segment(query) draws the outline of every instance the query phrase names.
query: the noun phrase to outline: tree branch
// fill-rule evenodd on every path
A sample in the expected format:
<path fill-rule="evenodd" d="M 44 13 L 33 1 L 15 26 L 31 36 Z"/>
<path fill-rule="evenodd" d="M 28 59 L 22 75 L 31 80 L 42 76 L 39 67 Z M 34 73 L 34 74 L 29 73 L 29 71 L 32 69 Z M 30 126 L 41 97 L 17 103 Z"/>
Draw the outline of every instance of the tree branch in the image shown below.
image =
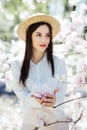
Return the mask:
<path fill-rule="evenodd" d="M 57 121 L 47 124 L 44 125 L 44 127 L 50 127 L 48 126 L 53 125 L 59 123 L 73 123 L 73 125 L 71 129 L 72 130 L 73 130 L 73 128 L 77 123 L 77 122 L 81 120 L 83 112 L 87 107 L 86 105 L 81 112 L 79 116 L 75 121 L 71 120 L 61 121 Z M 41 127 L 35 127 L 37 128 L 33 129 L 33 130 L 37 130 Z"/>
<path fill-rule="evenodd" d="M 67 103 L 73 101 L 84 98 L 86 98 L 87 96 L 86 94 L 85 96 L 83 96 L 76 98 L 71 99 L 63 102 L 55 106 L 52 107 L 55 108 Z"/>
<path fill-rule="evenodd" d="M 81 118 L 84 110 L 85 110 L 87 106 L 85 107 L 84 108 L 81 112 L 80 116 L 74 121 L 73 120 L 59 121 L 54 122 L 47 124 L 43 125 L 46 127 L 47 127 L 54 124 L 59 123 L 73 123 L 73 125 L 71 129 L 72 130 L 73 128 L 76 124 Z M 58 107 L 69 102 L 74 101 L 80 99 L 86 98 L 87 96 L 83 96 L 69 100 L 65 101 L 66 102 L 60 103 L 59 105 L 52 107 L 54 108 Z M 41 127 L 36 127 L 32 130 L 37 130 Z"/>
<path fill-rule="evenodd" d="M 87 106 L 85 107 L 84 107 L 80 114 L 80 116 L 74 121 L 72 122 L 74 123 L 71 129 L 72 130 L 74 126 L 75 126 L 77 122 L 81 120 L 83 112 L 87 107 Z"/>

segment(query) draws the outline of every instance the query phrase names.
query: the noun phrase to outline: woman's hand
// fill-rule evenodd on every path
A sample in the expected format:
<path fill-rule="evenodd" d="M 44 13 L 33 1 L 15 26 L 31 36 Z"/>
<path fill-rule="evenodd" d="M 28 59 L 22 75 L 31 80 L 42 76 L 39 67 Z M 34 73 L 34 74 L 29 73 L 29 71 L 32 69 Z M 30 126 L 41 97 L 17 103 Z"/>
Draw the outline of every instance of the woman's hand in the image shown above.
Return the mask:
<path fill-rule="evenodd" d="M 38 97 L 34 95 L 30 96 L 35 99 L 39 104 L 42 104 L 43 100 L 43 98 L 42 97 Z"/>
<path fill-rule="evenodd" d="M 46 93 L 42 99 L 43 99 L 42 103 L 41 104 L 42 106 L 51 107 L 54 105 L 55 105 L 56 101 L 56 94 L 59 90 L 60 89 L 55 89 L 53 94 L 47 93 Z"/>
<path fill-rule="evenodd" d="M 55 104 L 56 100 L 56 95 L 54 94 L 46 93 L 44 97 L 42 98 L 43 100 L 44 101 L 40 104 L 43 106 L 47 107 L 51 107 Z"/>
<path fill-rule="evenodd" d="M 47 93 L 42 97 L 40 98 L 33 95 L 32 97 L 34 97 L 37 102 L 43 106 L 48 107 L 53 107 L 51 106 L 55 105 L 56 99 L 56 94 L 59 90 L 57 88 L 56 91 L 55 89 L 53 94 Z"/>

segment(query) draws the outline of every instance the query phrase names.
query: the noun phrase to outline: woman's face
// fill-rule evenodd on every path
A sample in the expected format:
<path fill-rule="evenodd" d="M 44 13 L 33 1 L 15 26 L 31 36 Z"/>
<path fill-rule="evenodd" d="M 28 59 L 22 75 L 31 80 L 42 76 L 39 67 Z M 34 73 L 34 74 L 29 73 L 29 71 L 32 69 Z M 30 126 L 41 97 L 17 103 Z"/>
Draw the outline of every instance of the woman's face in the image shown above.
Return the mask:
<path fill-rule="evenodd" d="M 45 51 L 47 48 L 50 42 L 50 36 L 49 27 L 48 29 L 47 25 L 42 25 L 38 27 L 32 34 L 32 41 L 33 47 L 33 51 L 45 52 Z"/>

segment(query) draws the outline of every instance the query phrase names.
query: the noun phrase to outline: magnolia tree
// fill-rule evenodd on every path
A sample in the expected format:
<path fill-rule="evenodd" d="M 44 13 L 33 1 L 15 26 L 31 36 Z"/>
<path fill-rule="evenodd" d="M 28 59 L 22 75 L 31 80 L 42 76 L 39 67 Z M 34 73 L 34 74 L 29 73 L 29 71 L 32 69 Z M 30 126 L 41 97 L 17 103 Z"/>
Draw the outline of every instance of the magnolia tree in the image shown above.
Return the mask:
<path fill-rule="evenodd" d="M 66 65 L 67 65 L 68 78 L 67 82 L 65 81 L 67 83 L 68 87 L 66 93 L 66 99 L 71 99 L 81 97 L 86 97 L 87 95 L 87 19 L 86 15 L 87 9 L 87 5 L 83 4 L 80 4 L 78 9 L 77 7 L 76 10 L 71 12 L 69 19 L 62 19 L 61 22 L 61 31 L 57 38 L 60 44 L 55 46 L 54 51 L 57 55 L 64 56 L 65 56 Z M 87 114 L 87 107 L 86 103 L 87 101 L 86 99 L 82 99 L 80 100 L 76 100 L 72 102 L 72 101 L 66 105 L 65 106 L 65 110 L 67 114 L 67 118 L 70 120 L 72 120 L 71 122 L 70 129 L 77 130 L 86 130 L 87 128 L 86 122 L 87 118 L 86 116 Z M 70 4 L 75 4 L 76 8 L 77 6 L 77 4 L 73 2 L 73 3 L 70 1 L 69 0 Z M 74 121 L 75 119 L 75 123 Z M 62 51 L 59 51 L 60 50 Z M 76 120 L 77 119 L 79 120 Z"/>
<path fill-rule="evenodd" d="M 60 44 L 55 44 L 54 47 L 54 53 L 59 56 L 65 58 L 67 69 L 67 81 L 64 81 L 64 79 L 60 79 L 57 77 L 55 77 L 62 81 L 66 83 L 68 87 L 67 87 L 65 100 L 67 101 L 55 107 L 60 107 L 60 105 L 64 105 L 66 114 L 67 116 L 67 122 L 64 123 L 70 123 L 70 130 L 87 130 L 86 119 L 87 121 L 87 111 L 86 102 L 87 102 L 85 97 L 87 96 L 87 88 L 86 90 L 87 84 L 87 42 L 86 44 L 87 38 L 87 33 L 86 35 L 87 27 L 86 29 L 87 20 L 86 13 L 87 9 L 87 5 L 85 4 L 79 4 L 79 9 L 76 2 L 76 1 L 72 3 L 73 2 L 69 1 L 71 5 L 73 5 L 72 4 L 76 6 L 76 10 L 71 12 L 70 16 L 67 20 L 66 18 L 60 20 L 61 22 L 61 31 L 56 39 L 55 40 Z M 2 45 L 2 47 L 1 48 L 6 51 L 7 51 L 7 55 L 5 55 L 3 54 L 0 58 L 2 58 L 2 61 L 6 61 L 6 63 L 5 65 L 3 63 L 5 62 L 0 63 L 4 65 L 4 69 L 2 69 L 4 73 L 6 71 L 5 78 L 9 87 L 6 88 L 9 90 L 11 90 L 10 83 L 9 85 L 10 75 L 10 70 L 9 72 L 10 66 L 10 62 L 15 58 L 19 58 L 19 60 L 23 57 L 23 53 L 25 45 L 22 41 L 16 41 L 14 40 L 10 43 L 12 43 L 10 47 L 10 51 Z M 41 126 L 38 126 L 39 127 L 34 129 L 40 129 L 38 128 L 42 126 L 43 123 L 45 126 L 50 127 L 48 126 L 53 124 L 51 124 L 47 125 L 46 123 L 44 124 L 44 118 L 48 118 L 44 116 L 43 121 L 42 123 L 41 121 Z M 39 112 L 39 117 L 41 117 L 42 113 L 40 114 Z M 3 73 L 2 72 L 1 78 L 2 76 L 4 77 Z M 57 122 L 55 123 L 59 123 L 61 122 Z M 37 124 L 38 125 L 38 121 Z"/>

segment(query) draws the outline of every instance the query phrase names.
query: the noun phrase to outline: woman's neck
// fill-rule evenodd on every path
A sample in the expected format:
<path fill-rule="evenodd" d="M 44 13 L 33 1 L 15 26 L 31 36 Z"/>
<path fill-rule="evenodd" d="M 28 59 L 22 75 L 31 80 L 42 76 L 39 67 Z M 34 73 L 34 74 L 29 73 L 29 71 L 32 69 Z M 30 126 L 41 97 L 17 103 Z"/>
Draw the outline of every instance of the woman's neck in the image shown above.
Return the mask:
<path fill-rule="evenodd" d="M 36 52 L 38 53 L 35 52 L 31 58 L 32 61 L 36 64 L 40 61 L 41 61 L 45 54 L 46 53 L 40 53 Z"/>

